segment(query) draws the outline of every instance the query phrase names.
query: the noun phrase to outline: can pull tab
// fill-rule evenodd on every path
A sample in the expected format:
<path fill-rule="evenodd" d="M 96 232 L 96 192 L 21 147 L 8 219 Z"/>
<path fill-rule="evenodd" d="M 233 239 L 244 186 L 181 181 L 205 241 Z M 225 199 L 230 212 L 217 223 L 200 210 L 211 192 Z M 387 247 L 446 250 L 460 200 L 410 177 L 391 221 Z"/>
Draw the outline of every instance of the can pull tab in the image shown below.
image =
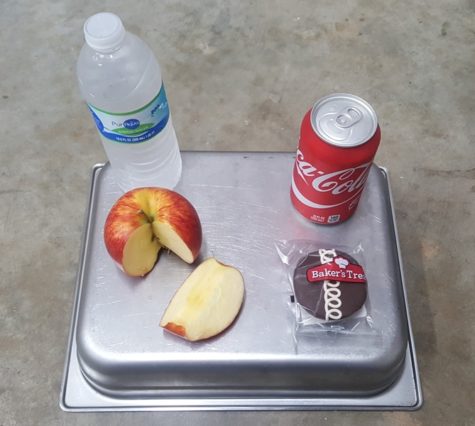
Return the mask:
<path fill-rule="evenodd" d="M 342 111 L 338 114 L 335 120 L 338 127 L 343 128 L 347 128 L 351 127 L 361 120 L 363 116 L 361 112 L 357 108 L 353 107 L 347 107 Z"/>

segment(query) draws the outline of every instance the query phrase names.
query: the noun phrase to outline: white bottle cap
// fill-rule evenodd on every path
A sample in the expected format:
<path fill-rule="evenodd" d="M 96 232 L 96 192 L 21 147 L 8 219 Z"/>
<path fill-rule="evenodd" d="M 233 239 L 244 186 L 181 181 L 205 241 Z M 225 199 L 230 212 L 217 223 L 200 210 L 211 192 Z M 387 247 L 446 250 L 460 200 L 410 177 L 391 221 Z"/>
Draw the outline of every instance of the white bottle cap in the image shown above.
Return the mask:
<path fill-rule="evenodd" d="M 108 52 L 116 49 L 121 43 L 125 35 L 125 30 L 121 20 L 117 15 L 111 13 L 103 12 L 94 15 L 88 18 L 84 25 L 84 31 L 86 43 L 93 49 L 100 52 Z"/>

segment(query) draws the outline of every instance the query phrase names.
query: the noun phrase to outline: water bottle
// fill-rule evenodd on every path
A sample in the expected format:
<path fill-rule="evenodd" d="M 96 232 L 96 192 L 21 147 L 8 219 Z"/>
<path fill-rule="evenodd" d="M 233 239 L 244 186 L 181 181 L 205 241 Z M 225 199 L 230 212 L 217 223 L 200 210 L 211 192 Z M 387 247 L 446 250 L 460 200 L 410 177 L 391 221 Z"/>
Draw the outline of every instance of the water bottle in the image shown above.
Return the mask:
<path fill-rule="evenodd" d="M 152 51 L 140 38 L 126 31 L 119 17 L 111 13 L 99 13 L 90 17 L 84 25 L 85 43 L 80 53 L 77 65 L 77 72 L 81 93 L 87 103 L 96 125 L 104 148 L 119 186 L 124 191 L 137 187 L 148 186 L 157 186 L 172 188 L 178 183 L 182 167 L 180 153 L 161 76 L 161 71 Z"/>

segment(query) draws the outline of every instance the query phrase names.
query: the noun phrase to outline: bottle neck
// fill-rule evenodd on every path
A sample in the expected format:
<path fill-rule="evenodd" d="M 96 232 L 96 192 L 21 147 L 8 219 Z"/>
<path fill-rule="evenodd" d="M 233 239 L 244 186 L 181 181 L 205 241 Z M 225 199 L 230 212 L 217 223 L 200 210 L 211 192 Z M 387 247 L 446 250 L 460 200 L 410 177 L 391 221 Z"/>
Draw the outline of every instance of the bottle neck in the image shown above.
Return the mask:
<path fill-rule="evenodd" d="M 95 46 L 88 45 L 94 52 L 102 57 L 111 55 L 119 51 L 124 45 L 127 37 L 127 33 L 125 33 L 124 37 L 118 43 L 111 47 L 106 49 L 105 48 L 99 49 Z"/>

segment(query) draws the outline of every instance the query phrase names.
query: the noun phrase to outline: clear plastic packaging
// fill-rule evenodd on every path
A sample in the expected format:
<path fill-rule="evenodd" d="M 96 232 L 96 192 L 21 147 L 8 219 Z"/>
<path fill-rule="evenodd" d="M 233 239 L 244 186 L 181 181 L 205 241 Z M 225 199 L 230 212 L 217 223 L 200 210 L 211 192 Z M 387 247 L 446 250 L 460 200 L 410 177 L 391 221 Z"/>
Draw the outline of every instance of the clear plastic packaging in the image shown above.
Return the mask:
<path fill-rule="evenodd" d="M 371 315 L 371 303 L 368 290 L 362 297 L 363 287 L 358 288 L 358 292 L 349 295 L 350 299 L 346 298 L 353 304 L 355 296 L 360 298 L 362 305 L 357 309 L 353 306 L 354 312 L 348 311 L 343 313 L 344 309 L 343 291 L 339 280 L 351 281 L 352 290 L 356 290 L 356 286 L 371 285 L 361 271 L 365 269 L 367 264 L 363 245 L 359 242 L 351 246 L 343 244 L 336 244 L 326 241 L 296 240 L 281 240 L 274 243 L 285 270 L 288 284 L 292 295 L 289 301 L 289 308 L 295 319 L 295 336 L 310 335 L 318 333 L 321 338 L 321 333 L 338 334 L 377 334 L 378 330 Z M 306 286 L 312 290 L 319 286 L 318 300 L 313 301 L 305 306 L 299 302 L 299 288 L 302 284 L 297 273 L 302 268 L 307 271 Z M 332 263 L 336 264 L 333 271 L 327 272 L 335 274 L 327 279 L 321 278 L 322 267 Z M 315 306 L 324 306 L 325 316 L 308 307 L 315 302 Z M 358 268 L 358 272 L 352 272 L 353 268 Z M 312 259 L 321 259 L 321 262 L 316 262 Z M 309 262 L 309 256 L 313 256 Z M 338 280 L 337 276 L 343 276 Z"/>

